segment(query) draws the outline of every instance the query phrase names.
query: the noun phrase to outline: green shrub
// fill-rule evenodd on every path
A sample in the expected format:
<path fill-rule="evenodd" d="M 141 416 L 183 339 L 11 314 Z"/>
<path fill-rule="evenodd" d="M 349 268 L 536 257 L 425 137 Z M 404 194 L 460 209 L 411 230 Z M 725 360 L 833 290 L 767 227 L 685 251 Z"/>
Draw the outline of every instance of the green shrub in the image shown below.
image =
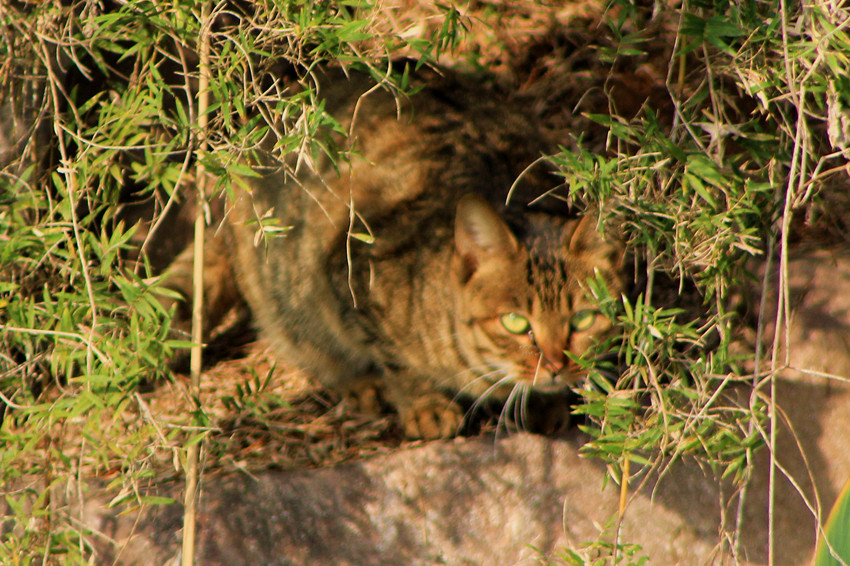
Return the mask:
<path fill-rule="evenodd" d="M 0 392 L 5 413 L 0 434 L 0 478 L 9 517 L 0 534 L 0 563 L 89 561 L 89 534 L 51 499 L 65 479 L 101 478 L 115 494 L 115 505 L 142 504 L 141 487 L 171 461 L 181 471 L 187 446 L 210 430 L 211 420 L 200 413 L 192 434 L 157 421 L 148 410 L 139 388 L 172 377 L 163 360 L 186 343 L 170 340 L 170 314 L 160 306 L 155 272 L 147 258 L 133 260 L 166 209 L 194 196 L 196 164 L 203 163 L 227 191 L 230 173 L 239 168 L 226 157 L 254 144 L 273 124 L 281 151 L 325 150 L 315 132 L 329 120 L 313 90 L 282 98 L 281 76 L 297 76 L 309 85 L 311 68 L 327 60 L 367 70 L 391 89 L 405 89 L 405 77 L 389 74 L 385 59 L 402 53 L 433 61 L 445 58 L 476 69 L 511 65 L 509 46 L 497 35 L 464 32 L 468 23 L 454 8 L 436 5 L 417 33 L 391 25 L 369 2 L 305 2 L 277 0 L 240 7 L 218 5 L 211 19 L 210 124 L 199 130 L 196 96 L 198 40 L 203 24 L 194 3 L 131 1 L 115 4 L 8 3 L 0 12 L 0 105 L 7 118 L 0 154 Z M 628 244 L 638 285 L 628 297 L 612 297 L 600 286 L 593 287 L 603 309 L 622 323 L 623 340 L 617 347 L 625 368 L 594 366 L 578 412 L 588 417 L 586 455 L 603 459 L 617 477 L 634 461 L 644 473 L 664 460 L 693 456 L 740 483 L 746 480 L 753 451 L 766 440 L 764 432 L 770 411 L 768 395 L 754 395 L 751 406 L 737 406 L 724 395 L 736 385 L 766 390 L 781 366 L 734 354 L 732 345 L 741 323 L 733 291 L 750 283 L 746 259 L 787 249 L 794 218 L 829 192 L 848 155 L 850 92 L 848 33 L 837 11 L 774 1 L 757 3 L 693 2 L 655 15 L 626 1 L 614 1 L 605 12 L 606 31 L 588 39 L 595 62 L 591 79 L 610 101 L 611 112 L 594 111 L 574 118 L 588 125 L 588 135 L 563 140 L 563 150 L 553 157 L 572 197 L 601 206 Z M 608 79 L 628 68 L 658 62 L 658 43 L 665 45 L 664 109 L 645 104 L 627 116 L 619 115 Z M 145 225 L 129 225 L 126 205 L 130 201 L 147 201 L 153 213 Z M 499 19 L 499 10 L 485 5 L 475 17 Z M 601 147 L 591 129 L 605 133 Z"/>

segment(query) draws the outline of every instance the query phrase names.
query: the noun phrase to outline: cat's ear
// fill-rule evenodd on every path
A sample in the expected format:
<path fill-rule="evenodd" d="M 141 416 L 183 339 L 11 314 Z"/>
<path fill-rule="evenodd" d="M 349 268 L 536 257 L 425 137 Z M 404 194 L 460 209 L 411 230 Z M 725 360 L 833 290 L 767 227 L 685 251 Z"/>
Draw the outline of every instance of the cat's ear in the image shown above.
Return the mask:
<path fill-rule="evenodd" d="M 490 204 L 479 195 L 467 194 L 459 200 L 455 223 L 455 245 L 460 261 L 461 279 L 464 283 L 475 273 L 481 264 L 488 260 L 500 258 L 505 259 L 512 257 L 519 249 L 519 244 L 509 228 Z"/>
<path fill-rule="evenodd" d="M 568 251 L 575 256 L 582 256 L 595 259 L 597 263 L 606 259 L 611 266 L 618 265 L 621 259 L 622 251 L 614 238 L 605 239 L 598 229 L 599 217 L 597 212 L 591 211 L 580 219 L 574 231 L 568 236 L 569 240 L 566 244 Z"/>
<path fill-rule="evenodd" d="M 568 236 L 568 241 L 566 245 L 569 251 L 576 254 L 589 252 L 605 244 L 601 234 L 597 229 L 598 221 L 598 216 L 595 212 L 590 211 L 581 218 L 576 225 L 575 229 Z"/>

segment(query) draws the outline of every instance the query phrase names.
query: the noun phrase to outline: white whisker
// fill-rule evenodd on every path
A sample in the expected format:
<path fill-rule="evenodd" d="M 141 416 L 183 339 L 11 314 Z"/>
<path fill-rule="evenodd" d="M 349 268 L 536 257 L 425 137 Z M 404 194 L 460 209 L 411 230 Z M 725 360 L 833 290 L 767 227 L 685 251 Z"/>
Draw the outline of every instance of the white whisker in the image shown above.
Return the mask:
<path fill-rule="evenodd" d="M 530 395 L 531 388 L 523 386 L 522 389 L 522 395 L 520 401 L 520 412 L 521 430 L 528 430 L 525 423 L 527 415 L 528 402 Z"/>
<path fill-rule="evenodd" d="M 509 435 L 510 431 L 510 419 L 509 414 L 516 401 L 517 392 L 522 388 L 518 383 L 508 395 L 497 420 L 497 424 L 496 433 L 497 437 L 503 428 Z"/>
<path fill-rule="evenodd" d="M 510 432 L 508 425 L 510 421 L 505 417 L 512 412 L 513 414 L 513 421 L 517 430 L 526 430 L 525 420 L 527 415 L 526 409 L 531 388 L 525 384 L 517 383 L 508 396 L 499 419 L 499 423 L 505 422 L 505 430 Z"/>
<path fill-rule="evenodd" d="M 466 389 L 483 378 L 490 377 L 500 371 L 492 365 L 488 364 L 478 365 L 471 367 L 444 378 L 438 382 L 438 386 L 444 387 L 448 384 L 454 390 L 454 382 L 459 383 L 463 381 L 458 378 L 467 374 L 474 374 L 474 379 L 467 381 L 459 391 L 460 394 Z"/>
<path fill-rule="evenodd" d="M 489 387 L 479 396 L 475 400 L 467 413 L 468 416 L 473 416 L 481 406 L 482 404 L 493 391 L 506 384 L 511 383 L 511 377 L 506 375 L 494 383 Z M 513 394 L 514 387 L 511 392 Z"/>

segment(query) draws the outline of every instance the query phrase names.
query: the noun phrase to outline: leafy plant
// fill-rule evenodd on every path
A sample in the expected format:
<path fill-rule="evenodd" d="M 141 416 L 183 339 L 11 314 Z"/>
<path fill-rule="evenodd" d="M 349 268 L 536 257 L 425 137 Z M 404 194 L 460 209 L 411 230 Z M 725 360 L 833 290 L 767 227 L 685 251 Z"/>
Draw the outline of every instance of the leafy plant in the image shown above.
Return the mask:
<path fill-rule="evenodd" d="M 817 548 L 812 566 L 845 566 L 850 560 L 850 481 L 848 481 L 837 498 L 823 527 L 823 533 L 819 536 Z"/>
<path fill-rule="evenodd" d="M 185 449 L 202 441 L 212 426 L 202 408 L 188 434 L 183 429 L 192 422 L 161 422 L 144 400 L 145 387 L 173 379 L 164 361 L 187 342 L 171 339 L 170 314 L 159 302 L 162 295 L 152 262 L 157 234 L 168 229 L 165 214 L 180 202 L 194 199 L 196 164 L 218 177 L 222 190 L 229 190 L 231 173 L 246 173 L 222 150 L 254 147 L 273 125 L 281 151 L 330 151 L 314 133 L 329 120 L 309 77 L 314 66 L 330 60 L 368 70 L 389 87 L 401 88 L 403 80 L 377 65 L 391 50 L 412 49 L 425 61 L 451 47 L 462 24 L 455 9 L 443 8 L 444 27 L 432 36 L 407 39 L 394 32 L 377 30 L 373 5 L 362 1 L 310 3 L 277 0 L 261 4 L 218 4 L 205 21 L 198 2 L 136 0 L 104 4 L 3 4 L 0 49 L 0 113 L 7 135 L 0 142 L 0 397 L 2 410 L 0 486 L 11 517 L 0 534 L 0 563 L 82 563 L 93 559 L 88 532 L 68 516 L 70 503 L 82 505 L 87 495 L 83 482 L 67 503 L 59 486 L 66 480 L 100 479 L 119 494 L 112 503 L 121 506 L 165 501 L 142 494 L 155 469 L 186 464 Z M 205 128 L 199 126 L 198 86 L 199 38 L 205 25 L 211 28 L 210 120 Z M 256 382 L 231 400 L 244 408 L 261 386 Z M 289 79 L 305 84 L 299 95 L 290 96 Z M 133 206 L 149 207 L 141 223 Z"/>
<path fill-rule="evenodd" d="M 195 421 L 164 422 L 153 413 L 143 394 L 150 383 L 174 383 L 164 360 L 187 343 L 171 339 L 171 313 L 161 306 L 154 243 L 169 225 L 167 213 L 195 196 L 198 164 L 218 180 L 216 191 L 230 192 L 232 174 L 249 172 L 233 158 L 271 137 L 280 152 L 347 158 L 316 134 L 321 128 L 340 129 L 325 110 L 311 73 L 326 61 L 367 71 L 386 89 L 406 90 L 406 74 L 392 73 L 386 59 L 403 53 L 424 62 L 444 60 L 517 78 L 524 88 L 562 65 L 572 65 L 568 79 L 592 85 L 549 112 L 588 126 L 582 135 L 562 136 L 562 150 L 552 157 L 572 198 L 600 207 L 621 233 L 634 260 L 635 290 L 621 298 L 591 284 L 602 310 L 623 328 L 616 366 L 585 363 L 591 373 L 578 412 L 587 417 L 585 455 L 602 459 L 628 488 L 630 462 L 644 474 L 662 462 L 691 456 L 741 485 L 746 481 L 753 451 L 771 441 L 764 430 L 775 409 L 768 393 L 782 363 L 741 358 L 732 347 L 743 322 L 735 291 L 751 282 L 746 260 L 778 251 L 781 269 L 798 216 L 826 214 L 816 203 L 833 195 L 848 157 L 850 90 L 846 9 L 837 5 L 695 1 L 659 12 L 622 0 L 610 2 L 593 38 L 554 47 L 560 57 L 548 67 L 523 68 L 526 47 L 510 33 L 492 32 L 507 10 L 527 10 L 520 20 L 533 22 L 535 6 L 484 5 L 468 19 L 454 6 L 422 4 L 428 15 L 382 14 L 368 1 L 304 2 L 288 0 L 214 5 L 205 19 L 198 4 L 179 0 L 131 0 L 119 3 L 6 3 L 0 11 L 0 126 L 0 228 L 0 483 L 8 518 L 0 536 L 0 563 L 91 562 L 91 534 L 69 518 L 58 486 L 69 479 L 98 478 L 117 494 L 114 505 L 135 505 L 155 469 L 185 466 L 187 446 L 203 442 L 215 425 L 202 404 Z M 281 405 L 267 395 L 268 378 L 252 377 L 225 400 L 229 407 L 251 414 Z M 642 564 L 636 547 L 603 542 L 589 548 L 564 550 L 565 564 L 602 563 L 621 557 Z M 200 128 L 198 89 L 199 36 L 210 29 L 209 122 Z M 651 74 L 664 97 L 625 111 L 637 69 Z M 739 406 L 725 394 L 740 386 L 756 391 L 751 405 Z M 535 29 L 533 35 L 547 38 L 576 30 Z M 599 93 L 604 104 L 584 112 L 583 101 Z M 286 229 L 270 222 L 262 224 L 268 236 Z M 141 223 L 131 208 L 148 206 Z M 78 505 L 87 497 L 83 487 L 73 496 Z M 554 92 L 563 85 L 539 80 Z"/>
<path fill-rule="evenodd" d="M 591 422 L 582 428 L 591 438 L 581 449 L 587 455 L 605 460 L 617 481 L 629 482 L 628 462 L 640 464 L 639 475 L 681 457 L 693 457 L 742 486 L 747 480 L 753 452 L 772 440 L 764 432 L 775 407 L 769 395 L 752 395 L 750 406 L 738 406 L 732 391 L 741 388 L 768 391 L 782 364 L 776 357 L 765 372 L 761 361 L 732 354 L 744 321 L 737 291 L 753 284 L 747 269 L 749 257 L 769 258 L 780 247 L 780 272 L 787 263 L 787 250 L 797 225 L 791 220 L 820 197 L 830 199 L 847 159 L 844 125 L 846 87 L 846 67 L 840 66 L 850 45 L 845 12 L 822 5 L 801 7 L 780 2 L 754 3 L 695 2 L 683 4 L 673 28 L 673 44 L 666 67 L 665 93 L 671 112 L 666 116 L 647 102 L 633 115 L 587 113 L 585 117 L 607 133 L 603 148 L 592 134 L 574 140 L 553 157 L 572 196 L 606 211 L 609 226 L 617 226 L 635 256 L 638 285 L 633 294 L 621 298 L 619 311 L 607 306 L 608 316 L 617 318 L 623 330 L 619 379 L 612 379 L 612 368 L 592 369 L 587 386 L 578 390 L 586 402 L 575 410 Z M 646 14 L 629 2 L 612 2 L 608 25 L 618 41 L 598 55 L 608 71 L 607 83 L 632 78 L 622 69 L 652 64 L 658 27 L 646 23 Z M 610 109 L 620 106 L 616 89 L 607 90 Z M 775 323 L 776 333 L 788 322 L 781 312 Z"/>

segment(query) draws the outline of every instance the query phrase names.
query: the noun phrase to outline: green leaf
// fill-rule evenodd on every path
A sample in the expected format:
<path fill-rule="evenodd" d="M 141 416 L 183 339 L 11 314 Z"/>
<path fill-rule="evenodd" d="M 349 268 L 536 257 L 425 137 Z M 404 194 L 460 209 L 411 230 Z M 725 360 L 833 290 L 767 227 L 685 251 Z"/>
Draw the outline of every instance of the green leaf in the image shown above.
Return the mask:
<path fill-rule="evenodd" d="M 196 346 L 196 343 L 186 340 L 168 340 L 164 342 L 168 348 L 175 349 L 190 349 Z"/>
<path fill-rule="evenodd" d="M 142 502 L 147 504 L 154 505 L 168 505 L 176 503 L 176 500 L 172 498 L 163 496 L 153 496 L 147 495 L 140 498 Z"/>
<path fill-rule="evenodd" d="M 253 168 L 247 164 L 235 161 L 228 164 L 227 167 L 228 172 L 239 175 L 245 177 L 250 177 L 257 178 L 261 175 Z"/>
<path fill-rule="evenodd" d="M 357 233 L 351 232 L 350 236 L 367 244 L 372 244 L 375 240 L 374 236 L 366 233 Z"/>
<path fill-rule="evenodd" d="M 813 566 L 838 566 L 845 563 L 850 563 L 850 479 L 848 479 L 837 499 L 823 527 L 823 532 L 819 538 Z"/>

